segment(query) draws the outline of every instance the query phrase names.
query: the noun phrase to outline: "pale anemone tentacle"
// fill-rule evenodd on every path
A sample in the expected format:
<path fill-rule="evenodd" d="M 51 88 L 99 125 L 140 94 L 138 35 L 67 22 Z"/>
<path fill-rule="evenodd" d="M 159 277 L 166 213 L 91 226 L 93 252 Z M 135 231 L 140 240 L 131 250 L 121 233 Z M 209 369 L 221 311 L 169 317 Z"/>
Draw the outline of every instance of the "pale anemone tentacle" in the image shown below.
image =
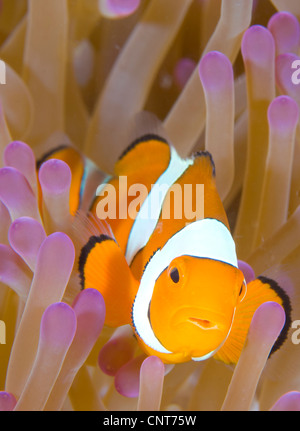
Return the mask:
<path fill-rule="evenodd" d="M 197 71 L 195 71 L 188 82 L 184 90 L 166 118 L 164 123 L 168 134 L 170 138 L 181 155 L 186 156 L 195 144 L 203 129 L 205 124 L 205 105 L 203 89 L 197 75 Z M 232 63 L 235 60 L 242 35 L 244 31 L 250 24 L 252 7 L 252 1 L 244 1 L 237 3 L 234 1 L 222 0 L 221 15 L 215 30 L 204 51 L 203 55 L 212 50 L 220 51 L 228 57 Z M 197 103 L 195 100 L 195 94 L 197 94 Z M 185 127 L 181 126 L 185 123 Z"/>
<path fill-rule="evenodd" d="M 132 116 L 141 110 L 151 85 L 153 75 L 157 70 L 163 58 L 171 44 L 192 0 L 183 1 L 177 0 L 167 0 L 162 3 L 157 0 L 153 0 L 149 5 L 142 19 L 132 34 L 116 63 L 98 102 L 89 127 L 85 148 L 89 155 L 104 168 L 110 171 L 118 155 L 122 154 L 122 136 L 129 120 Z M 99 136 L 107 142 L 107 147 L 102 147 L 103 155 L 98 150 L 95 154 L 94 148 Z M 124 103 L 119 103 L 120 94 L 124 101 L 130 98 L 131 102 L 129 106 Z M 115 128 L 115 121 L 116 109 L 118 113 L 119 128 Z M 166 22 L 164 10 L 172 13 Z M 106 150 L 112 146 L 117 146 L 113 153 Z M 138 43 L 142 36 L 144 41 L 142 46 Z M 148 23 L 158 21 L 157 25 L 152 26 Z M 147 55 L 151 50 L 152 56 Z M 132 60 L 137 59 L 137 64 Z M 106 161 L 104 166 L 103 156 Z M 117 97 L 112 97 L 113 93 Z"/>
<path fill-rule="evenodd" d="M 23 69 L 22 74 L 32 97 L 35 113 L 35 120 L 28 136 L 33 145 L 48 138 L 53 130 L 63 131 L 65 126 L 64 105 L 65 76 L 66 72 L 67 33 L 68 23 L 67 3 L 56 0 L 45 0 L 42 5 L 38 0 L 30 0 L 29 4 L 28 27 L 25 46 Z M 43 21 L 41 26 L 40 18 L 41 14 L 47 16 L 47 21 Z M 39 43 L 42 36 L 44 44 Z M 54 27 L 52 22 L 57 22 Z M 47 36 L 51 32 L 51 38 Z M 40 67 L 42 62 L 43 68 Z"/>
<path fill-rule="evenodd" d="M 262 185 L 264 178 L 264 174 L 268 145 L 268 135 L 267 112 L 268 106 L 275 96 L 275 51 L 274 42 L 271 33 L 266 29 L 261 26 L 253 26 L 248 29 L 244 35 L 241 47 L 245 65 L 247 82 L 248 106 L 248 135 L 247 160 L 241 202 L 239 209 L 237 222 L 234 233 L 234 237 L 240 240 L 237 242 L 239 257 L 246 259 L 247 255 L 253 250 L 256 231 L 256 222 L 259 212 L 259 204 L 261 201 Z M 260 50 L 255 49 L 258 39 L 260 42 Z"/>

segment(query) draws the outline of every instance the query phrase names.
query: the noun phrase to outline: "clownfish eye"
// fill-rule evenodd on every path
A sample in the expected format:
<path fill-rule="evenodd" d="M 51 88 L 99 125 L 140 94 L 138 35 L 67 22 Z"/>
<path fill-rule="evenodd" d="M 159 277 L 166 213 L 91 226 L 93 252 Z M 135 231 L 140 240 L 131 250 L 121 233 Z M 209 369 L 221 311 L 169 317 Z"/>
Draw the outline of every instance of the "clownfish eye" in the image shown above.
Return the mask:
<path fill-rule="evenodd" d="M 173 268 L 172 268 L 169 274 L 171 278 L 174 283 L 178 283 L 179 281 L 179 272 L 177 268 L 175 267 Z"/>

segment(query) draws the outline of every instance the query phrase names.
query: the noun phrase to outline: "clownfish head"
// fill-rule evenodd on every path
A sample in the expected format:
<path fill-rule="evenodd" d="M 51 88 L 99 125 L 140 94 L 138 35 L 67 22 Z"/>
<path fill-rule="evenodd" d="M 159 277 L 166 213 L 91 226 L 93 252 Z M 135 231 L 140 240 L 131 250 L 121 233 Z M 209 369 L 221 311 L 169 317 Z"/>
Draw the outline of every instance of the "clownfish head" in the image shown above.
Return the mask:
<path fill-rule="evenodd" d="M 243 274 L 238 267 L 234 241 L 227 227 L 216 219 L 202 219 L 188 225 L 170 238 L 161 249 L 157 250 L 151 258 L 144 269 L 139 288 L 132 307 L 132 323 L 137 334 L 145 345 L 157 353 L 167 361 L 203 360 L 213 355 L 222 345 L 229 334 L 233 321 L 236 307 L 243 299 L 246 293 L 246 285 Z"/>
<path fill-rule="evenodd" d="M 234 316 L 235 308 L 245 295 L 246 287 L 243 274 L 239 269 L 226 263 L 209 259 L 205 259 L 189 256 L 180 256 L 171 261 L 169 265 L 156 280 L 149 309 L 149 318 L 155 336 L 166 349 L 173 353 L 182 353 L 185 357 L 204 359 L 214 353 L 225 341 L 230 331 Z"/>

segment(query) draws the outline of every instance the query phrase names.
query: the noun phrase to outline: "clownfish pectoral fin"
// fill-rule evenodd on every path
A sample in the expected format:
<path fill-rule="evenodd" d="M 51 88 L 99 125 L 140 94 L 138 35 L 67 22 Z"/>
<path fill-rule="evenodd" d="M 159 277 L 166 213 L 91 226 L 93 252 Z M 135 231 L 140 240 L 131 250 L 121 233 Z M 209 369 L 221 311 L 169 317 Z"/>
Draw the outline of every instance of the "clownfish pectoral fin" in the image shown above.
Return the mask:
<path fill-rule="evenodd" d="M 280 348 L 286 339 L 291 323 L 291 306 L 290 299 L 287 293 L 278 285 L 276 281 L 266 277 L 261 276 L 247 284 L 247 292 L 244 298 L 239 304 L 236 309 L 232 327 L 228 337 L 223 345 L 214 356 L 215 359 L 220 360 L 228 364 L 236 364 L 240 356 L 250 326 L 251 320 L 256 310 L 262 303 L 270 301 L 277 302 L 284 308 L 286 316 L 285 324 L 271 351 L 270 355 Z"/>
<path fill-rule="evenodd" d="M 110 226 L 106 220 L 101 220 L 97 217 L 91 212 L 85 212 L 82 210 L 78 210 L 75 215 L 72 226 L 76 242 L 78 242 L 81 249 L 88 241 L 91 236 L 96 236 L 105 235 L 115 239 L 113 232 Z"/>
<path fill-rule="evenodd" d="M 103 296 L 106 308 L 106 314 L 105 323 L 109 326 L 115 327 L 131 323 L 131 309 L 138 287 L 138 282 L 133 276 L 122 251 L 114 239 L 104 234 L 91 236 L 88 241 L 81 250 L 79 261 L 79 271 L 82 289 L 93 288 L 99 291 Z"/>

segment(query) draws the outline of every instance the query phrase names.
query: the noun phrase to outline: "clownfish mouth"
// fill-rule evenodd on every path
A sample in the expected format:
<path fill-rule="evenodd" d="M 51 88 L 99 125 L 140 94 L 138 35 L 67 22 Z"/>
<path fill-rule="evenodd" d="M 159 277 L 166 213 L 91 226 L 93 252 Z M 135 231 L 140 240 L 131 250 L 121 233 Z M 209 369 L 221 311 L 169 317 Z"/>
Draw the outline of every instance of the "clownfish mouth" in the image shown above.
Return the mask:
<path fill-rule="evenodd" d="M 228 325 L 228 322 L 226 322 L 226 318 L 222 314 L 213 312 L 213 311 L 202 309 L 197 309 L 188 307 L 181 309 L 174 314 L 173 321 L 174 325 L 188 324 L 192 324 L 196 326 L 202 330 L 215 330 L 224 331 Z"/>
<path fill-rule="evenodd" d="M 218 325 L 216 323 L 209 320 L 196 318 L 194 317 L 192 317 L 187 320 L 189 321 L 202 329 L 208 330 L 209 329 L 218 329 Z"/>

